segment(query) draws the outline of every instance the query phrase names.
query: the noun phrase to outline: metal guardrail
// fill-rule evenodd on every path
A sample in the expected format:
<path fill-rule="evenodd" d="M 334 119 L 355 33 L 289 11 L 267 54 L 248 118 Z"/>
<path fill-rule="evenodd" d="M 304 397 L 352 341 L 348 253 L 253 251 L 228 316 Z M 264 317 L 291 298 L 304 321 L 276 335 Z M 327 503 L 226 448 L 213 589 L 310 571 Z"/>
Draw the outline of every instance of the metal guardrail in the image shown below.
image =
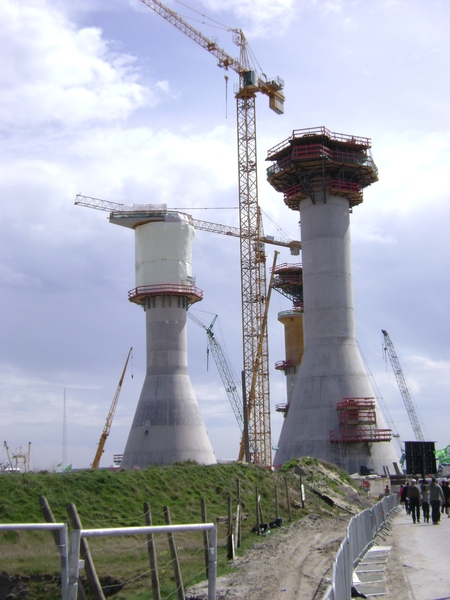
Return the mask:
<path fill-rule="evenodd" d="M 331 582 L 321 600 L 346 600 L 351 598 L 351 591 L 353 571 L 359 560 L 373 544 L 375 537 L 385 525 L 391 513 L 398 506 L 398 498 L 395 493 L 385 497 L 373 507 L 353 517 L 348 524 L 346 536 L 340 546 L 333 563 Z"/>
<path fill-rule="evenodd" d="M 68 532 L 67 525 L 63 523 L 30 523 L 28 524 L 0 524 L 0 531 L 23 530 L 47 530 L 59 532 L 59 542 L 58 547 L 61 557 L 61 588 L 62 600 L 77 600 L 78 589 L 79 571 L 84 565 L 84 561 L 80 560 L 80 544 L 81 538 L 96 537 L 109 537 L 113 536 L 197 531 L 209 531 L 208 552 L 208 600 L 216 600 L 217 560 L 217 526 L 213 523 L 178 525 L 150 526 L 101 529 L 73 529 L 70 533 L 70 550 L 68 543 Z"/>
<path fill-rule="evenodd" d="M 30 523 L 26 524 L 0 524 L 0 531 L 23 530 L 47 530 L 59 532 L 59 541 L 58 548 L 61 558 L 61 586 L 62 600 L 67 600 L 68 596 L 68 585 L 69 579 L 68 572 L 68 534 L 67 525 L 64 523 Z"/>
<path fill-rule="evenodd" d="M 80 544 L 81 538 L 98 537 L 105 537 L 157 533 L 166 533 L 196 531 L 210 531 L 208 543 L 208 600 L 216 600 L 217 558 L 217 526 L 212 523 L 202 523 L 200 524 L 154 526 L 131 527 L 104 529 L 73 529 L 70 533 L 69 574 L 68 592 L 66 597 L 62 600 L 77 600 L 79 571 L 83 561 L 80 562 Z"/>

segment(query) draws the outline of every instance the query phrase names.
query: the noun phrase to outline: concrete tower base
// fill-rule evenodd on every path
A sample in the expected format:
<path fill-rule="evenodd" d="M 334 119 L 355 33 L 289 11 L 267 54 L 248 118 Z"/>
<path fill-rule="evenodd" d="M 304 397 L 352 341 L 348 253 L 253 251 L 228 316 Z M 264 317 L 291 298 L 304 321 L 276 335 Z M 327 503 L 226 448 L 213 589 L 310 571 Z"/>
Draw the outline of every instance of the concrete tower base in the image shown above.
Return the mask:
<path fill-rule="evenodd" d="M 139 467 L 144 468 L 152 464 L 169 465 L 175 462 L 191 460 L 203 464 L 215 464 L 216 460 L 197 402 L 187 369 L 186 300 L 181 296 L 168 296 L 149 297 L 146 310 L 147 360 L 147 373 L 125 449 L 121 466 L 125 468 Z"/>
<path fill-rule="evenodd" d="M 363 466 L 383 475 L 385 466 L 393 473 L 393 463 L 398 460 L 391 441 L 339 443 L 331 441 L 330 431 L 338 438 L 340 434 L 340 424 L 337 404 L 344 398 L 374 398 L 373 390 L 363 364 L 356 341 L 354 325 L 349 212 L 349 200 L 345 197 L 326 194 L 314 203 L 309 197 L 300 201 L 304 296 L 304 325 L 305 349 L 290 401 L 289 410 L 282 428 L 274 463 L 280 465 L 291 459 L 306 455 L 337 463 L 349 472 L 359 472 Z M 385 430 L 385 425 L 381 415 L 375 406 L 377 430 Z"/>

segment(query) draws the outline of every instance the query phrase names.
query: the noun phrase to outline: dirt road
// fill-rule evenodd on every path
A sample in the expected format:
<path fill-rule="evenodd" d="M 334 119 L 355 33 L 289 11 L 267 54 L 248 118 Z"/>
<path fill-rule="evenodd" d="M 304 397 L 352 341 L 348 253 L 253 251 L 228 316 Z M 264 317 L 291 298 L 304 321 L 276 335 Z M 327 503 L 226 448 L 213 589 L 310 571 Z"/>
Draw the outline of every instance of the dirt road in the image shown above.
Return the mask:
<path fill-rule="evenodd" d="M 310 514 L 300 521 L 280 529 L 256 542 L 251 550 L 235 561 L 235 570 L 231 575 L 217 579 L 217 598 L 229 600 L 319 600 L 326 588 L 333 559 L 345 534 L 350 516 L 343 516 L 332 519 Z M 206 583 L 189 589 L 186 597 L 201 600 L 206 598 Z"/>

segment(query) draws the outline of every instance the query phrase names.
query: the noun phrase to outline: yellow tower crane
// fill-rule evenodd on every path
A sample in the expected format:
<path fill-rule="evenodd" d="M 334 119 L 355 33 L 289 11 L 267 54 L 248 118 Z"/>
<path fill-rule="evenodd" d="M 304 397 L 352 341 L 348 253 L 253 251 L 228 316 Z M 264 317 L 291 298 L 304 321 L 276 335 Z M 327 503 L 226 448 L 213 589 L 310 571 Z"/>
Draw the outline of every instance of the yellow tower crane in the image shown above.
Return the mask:
<path fill-rule="evenodd" d="M 258 92 L 269 97 L 269 107 L 278 114 L 284 113 L 284 81 L 280 78 L 268 79 L 263 73 L 259 73 L 251 64 L 247 42 L 242 30 L 232 29 L 233 41 L 240 49 L 239 61 L 232 57 L 219 47 L 215 41 L 209 39 L 186 22 L 176 13 L 157 0 L 140 0 L 147 6 L 217 58 L 219 67 L 235 71 L 239 76 L 239 86 L 235 95 L 237 106 L 238 172 L 241 280 L 244 390 L 249 390 L 247 401 L 249 412 L 248 430 L 249 434 L 250 462 L 271 466 L 272 460 L 270 410 L 268 342 L 267 328 L 264 328 L 264 309 L 266 301 L 266 257 L 262 240 L 264 236 L 262 222 L 258 205 L 257 171 L 256 124 L 255 101 Z"/>
<path fill-rule="evenodd" d="M 125 374 L 131 353 L 133 348 L 131 347 L 128 354 L 113 400 L 108 414 L 104 428 L 99 441 L 97 449 L 92 466 L 93 469 L 98 469 L 100 461 L 108 435 L 109 435 L 114 415 L 119 397 Z"/>

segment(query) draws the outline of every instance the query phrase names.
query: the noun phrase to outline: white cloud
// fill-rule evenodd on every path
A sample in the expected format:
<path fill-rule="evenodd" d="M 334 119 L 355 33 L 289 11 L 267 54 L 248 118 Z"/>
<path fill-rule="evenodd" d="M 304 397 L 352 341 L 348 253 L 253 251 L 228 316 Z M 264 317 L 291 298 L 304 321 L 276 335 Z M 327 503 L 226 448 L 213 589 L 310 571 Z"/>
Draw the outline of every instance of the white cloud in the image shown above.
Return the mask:
<path fill-rule="evenodd" d="M 245 22 L 251 24 L 244 33 L 248 37 L 253 37 L 279 35 L 286 28 L 293 17 L 296 7 L 296 0 L 229 0 L 226 4 L 226 9 L 234 14 L 238 24 Z M 211 13 L 223 10 L 224 6 L 222 0 L 203 0 L 204 4 Z M 239 28 L 239 25 L 231 25 L 232 27 Z"/>
<path fill-rule="evenodd" d="M 49 126 L 66 128 L 94 120 L 108 122 L 126 119 L 137 108 L 155 102 L 155 98 L 149 89 L 140 84 L 137 70 L 134 65 L 135 59 L 129 55 L 112 52 L 100 29 L 92 27 L 77 29 L 53 3 L 28 0 L 22 3 L 2 2 L 0 9 L 0 40 L 3 64 L 1 79 L 1 115 L 3 126 L 8 128 Z"/>

